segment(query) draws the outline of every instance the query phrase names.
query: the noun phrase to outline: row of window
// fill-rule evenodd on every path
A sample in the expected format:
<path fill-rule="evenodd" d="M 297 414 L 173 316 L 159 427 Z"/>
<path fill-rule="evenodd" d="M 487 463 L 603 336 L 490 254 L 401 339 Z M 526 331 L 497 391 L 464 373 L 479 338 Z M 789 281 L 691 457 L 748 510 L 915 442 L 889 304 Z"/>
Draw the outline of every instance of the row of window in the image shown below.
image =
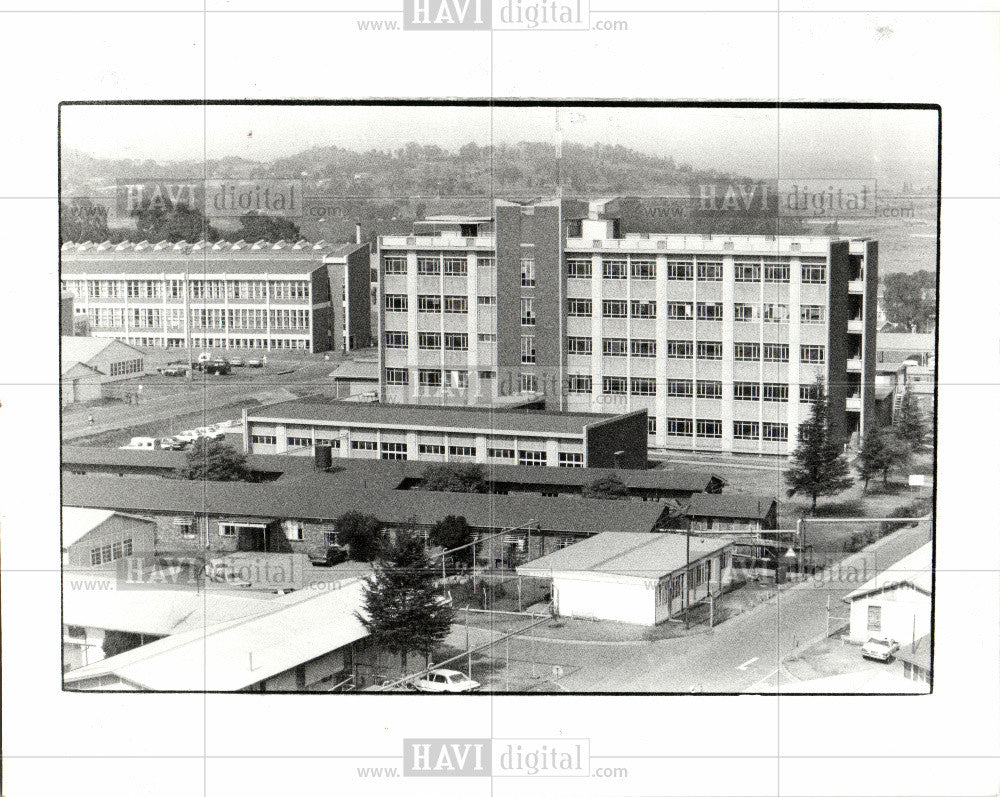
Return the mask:
<path fill-rule="evenodd" d="M 722 437 L 723 421 L 716 419 L 698 419 L 675 417 L 667 417 L 666 422 L 666 435 L 670 437 L 718 439 Z M 788 423 L 745 421 L 733 421 L 733 439 L 738 440 L 763 440 L 769 442 L 788 442 Z"/>
<path fill-rule="evenodd" d="M 106 564 L 132 555 L 133 551 L 133 542 L 131 538 L 127 538 L 121 541 L 90 549 L 90 561 L 92 566 L 97 565 Z"/>
<path fill-rule="evenodd" d="M 268 298 L 275 300 L 307 300 L 310 296 L 310 283 L 304 280 L 215 280 L 193 279 L 189 281 L 189 298 L 196 299 L 264 300 Z M 147 299 L 184 299 L 184 279 L 148 280 L 106 280 L 80 280 L 63 282 L 63 288 L 91 299 L 120 299 L 124 298 Z"/>
<path fill-rule="evenodd" d="M 143 360 L 139 358 L 122 361 L 114 362 L 110 364 L 109 371 L 109 376 L 120 376 L 143 372 Z"/>
<path fill-rule="evenodd" d="M 781 284 L 790 283 L 792 264 L 788 260 L 739 257 L 734 261 L 734 280 L 738 282 L 761 282 Z M 671 281 L 691 281 L 718 282 L 724 279 L 723 261 L 719 260 L 667 257 L 667 279 Z M 624 280 L 630 277 L 635 280 L 652 280 L 656 278 L 656 260 L 648 258 L 631 258 L 603 257 L 601 265 L 601 278 L 612 280 Z M 826 261 L 822 259 L 803 259 L 800 264 L 800 280 L 807 284 L 826 284 Z M 569 256 L 566 262 L 567 277 L 571 279 L 590 279 L 593 275 L 593 261 L 590 257 Z"/>
<path fill-rule="evenodd" d="M 417 337 L 419 350 L 435 350 L 468 351 L 468 333 L 461 333 L 419 332 Z M 386 331 L 385 336 L 385 342 L 386 348 L 407 348 L 409 344 L 409 333 L 404 331 Z"/>
<path fill-rule="evenodd" d="M 437 387 L 468 388 L 468 372 L 463 370 L 418 369 L 418 384 L 422 387 Z M 404 368 L 385 368 L 385 384 L 395 386 L 406 386 L 410 384 L 409 370 Z"/>
<path fill-rule="evenodd" d="M 417 297 L 417 311 L 423 313 L 439 313 L 464 314 L 468 313 L 468 297 L 460 295 L 430 295 L 422 294 Z M 407 312 L 409 307 L 407 294 L 385 294 L 385 311 L 390 312 Z M 479 297 L 482 299 L 491 297 Z"/>
<path fill-rule="evenodd" d="M 723 360 L 723 342 L 717 341 L 667 340 L 666 357 L 673 359 L 693 359 L 696 351 L 698 360 Z M 606 337 L 602 339 L 602 355 L 612 357 L 624 357 L 655 358 L 657 353 L 656 341 L 652 339 L 633 339 Z M 789 362 L 789 344 L 766 344 L 738 342 L 734 344 L 734 361 Z M 567 354 L 589 356 L 593 354 L 593 339 L 589 337 L 569 336 L 567 340 Z M 800 359 L 801 363 L 821 364 L 825 362 L 825 347 L 821 345 L 800 345 Z"/>
<path fill-rule="evenodd" d="M 464 256 L 458 256 L 451 253 L 418 253 L 416 257 L 417 271 L 419 275 L 431 276 L 435 275 L 454 276 L 466 276 L 468 272 L 468 258 Z M 383 260 L 384 274 L 405 275 L 408 271 L 408 261 L 406 255 L 384 255 Z M 476 255 L 476 266 L 491 268 L 495 266 L 495 260 L 493 256 Z"/>

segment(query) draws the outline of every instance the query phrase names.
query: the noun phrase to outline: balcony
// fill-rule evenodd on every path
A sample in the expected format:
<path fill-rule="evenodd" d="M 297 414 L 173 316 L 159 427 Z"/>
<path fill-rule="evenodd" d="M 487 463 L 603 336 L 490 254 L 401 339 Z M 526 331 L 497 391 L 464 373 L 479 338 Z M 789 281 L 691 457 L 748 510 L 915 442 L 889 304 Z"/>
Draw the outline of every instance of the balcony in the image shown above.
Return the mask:
<path fill-rule="evenodd" d="M 862 400 L 860 395 L 854 395 L 846 398 L 846 411 L 860 412 L 862 408 Z"/>
<path fill-rule="evenodd" d="M 864 279 L 855 279 L 848 282 L 848 292 L 851 294 L 863 294 L 865 287 Z"/>
<path fill-rule="evenodd" d="M 860 334 L 864 333 L 864 319 L 860 318 L 855 318 L 853 319 L 849 319 L 847 323 L 847 330 L 849 333 Z"/>
<path fill-rule="evenodd" d="M 863 362 L 860 356 L 856 356 L 849 358 L 846 362 L 846 370 L 851 373 L 861 373 L 863 369 Z"/>

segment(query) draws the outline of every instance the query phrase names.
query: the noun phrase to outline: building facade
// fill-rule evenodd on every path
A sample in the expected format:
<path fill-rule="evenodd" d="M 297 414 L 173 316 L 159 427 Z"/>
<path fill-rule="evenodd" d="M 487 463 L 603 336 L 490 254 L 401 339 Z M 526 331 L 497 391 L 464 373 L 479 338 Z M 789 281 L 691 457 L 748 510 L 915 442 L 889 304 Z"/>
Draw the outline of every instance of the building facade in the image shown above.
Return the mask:
<path fill-rule="evenodd" d="M 310 351 L 348 350 L 369 345 L 370 307 L 367 288 L 369 273 L 367 246 L 306 242 L 185 242 L 64 244 L 61 253 L 61 288 L 74 296 L 74 313 L 87 321 L 92 337 L 116 338 L 137 346 Z"/>
<path fill-rule="evenodd" d="M 874 408 L 876 241 L 830 237 L 624 233 L 611 202 L 545 201 L 526 204 L 499 201 L 493 219 L 447 217 L 408 236 L 383 236 L 379 238 L 382 394 L 386 401 L 418 400 L 430 396 L 460 403 L 483 402 L 514 394 L 544 394 L 549 408 L 614 413 L 647 409 L 650 445 L 661 448 L 785 455 L 794 448 L 798 424 L 807 414 L 818 376 L 826 381 L 833 425 L 846 442 L 856 439 Z"/>

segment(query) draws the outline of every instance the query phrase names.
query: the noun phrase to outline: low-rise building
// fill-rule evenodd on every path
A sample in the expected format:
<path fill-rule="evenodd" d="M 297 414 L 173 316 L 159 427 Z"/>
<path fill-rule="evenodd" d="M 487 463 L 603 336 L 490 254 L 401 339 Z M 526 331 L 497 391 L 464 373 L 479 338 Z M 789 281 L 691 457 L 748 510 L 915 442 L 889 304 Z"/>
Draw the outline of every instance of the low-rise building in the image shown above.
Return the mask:
<path fill-rule="evenodd" d="M 910 645 L 904 646 L 899 650 L 896 657 L 902 662 L 903 670 L 903 678 L 932 687 L 932 661 L 931 638 L 928 634 Z"/>
<path fill-rule="evenodd" d="M 618 415 L 578 412 L 545 412 L 478 407 L 387 404 L 335 401 L 324 403 L 294 400 L 243 412 L 244 451 L 254 454 L 298 454 L 311 457 L 317 447 L 325 447 L 333 458 L 348 458 L 450 462 L 470 462 L 558 467 L 604 467 L 645 468 L 647 464 L 647 417 L 645 409 Z"/>
<path fill-rule="evenodd" d="M 91 402 L 114 395 L 118 384 L 144 376 L 144 356 L 141 351 L 120 341 L 94 337 L 61 336 L 61 401 L 62 405 Z"/>
<path fill-rule="evenodd" d="M 932 543 L 928 543 L 884 570 L 863 585 L 846 596 L 843 600 L 850 605 L 849 639 L 861 643 L 872 637 L 887 637 L 903 645 L 908 645 L 930 633 L 932 605 Z"/>
<path fill-rule="evenodd" d="M 612 532 L 597 535 L 518 567 L 517 571 L 520 576 L 551 579 L 554 611 L 560 616 L 609 620 L 653 626 L 674 617 L 712 594 L 719 594 L 732 580 L 732 540 L 717 536 L 707 537 L 669 533 Z"/>
<path fill-rule="evenodd" d="M 706 492 L 698 492 L 691 495 L 685 510 L 692 531 L 707 530 L 729 532 L 752 533 L 777 529 L 778 503 L 775 497 L 732 493 L 711 494 Z"/>
<path fill-rule="evenodd" d="M 110 510 L 64 506 L 62 512 L 62 545 L 64 566 L 73 570 L 96 568 L 114 568 L 120 560 L 133 556 L 151 555 L 155 548 L 155 525 L 151 519 Z"/>

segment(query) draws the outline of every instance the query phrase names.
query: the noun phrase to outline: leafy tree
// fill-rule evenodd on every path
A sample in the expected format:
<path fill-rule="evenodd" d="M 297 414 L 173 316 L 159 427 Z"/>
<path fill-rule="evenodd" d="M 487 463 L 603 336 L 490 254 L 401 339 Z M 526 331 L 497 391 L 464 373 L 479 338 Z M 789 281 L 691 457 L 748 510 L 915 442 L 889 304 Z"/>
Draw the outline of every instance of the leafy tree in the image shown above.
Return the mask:
<path fill-rule="evenodd" d="M 123 653 L 141 646 L 143 644 L 141 635 L 136 633 L 113 630 L 109 630 L 105 632 L 102 648 L 105 657 L 108 658 Z"/>
<path fill-rule="evenodd" d="M 108 209 L 101 205 L 96 205 L 89 199 L 76 199 L 69 203 L 62 203 L 60 217 L 60 237 L 61 243 L 71 242 L 82 243 L 87 241 L 102 242 L 111 238 L 111 232 L 108 226 Z"/>
<path fill-rule="evenodd" d="M 469 545 L 452 555 L 455 561 L 471 565 L 473 550 L 470 544 L 474 539 L 473 533 L 464 516 L 455 516 L 449 515 L 431 528 L 429 534 L 429 540 L 431 544 L 441 546 L 447 550 Z"/>
<path fill-rule="evenodd" d="M 400 531 L 375 565 L 375 575 L 364 587 L 364 610 L 355 614 L 377 642 L 392 651 L 400 653 L 402 666 L 405 672 L 408 652 L 417 651 L 428 657 L 447 635 L 453 621 L 453 611 L 450 606 L 442 605 L 435 583 L 436 573 L 432 567 L 422 541 L 410 531 Z"/>
<path fill-rule="evenodd" d="M 926 332 L 936 315 L 936 305 L 935 294 L 936 284 L 934 275 L 924 269 L 911 274 L 899 272 L 886 274 L 882 279 L 884 291 L 883 296 L 884 306 L 887 320 L 918 332 Z"/>
<path fill-rule="evenodd" d="M 906 443 L 911 453 L 916 454 L 922 453 L 928 450 L 928 442 L 929 432 L 926 420 L 911 392 L 907 391 L 904 395 L 894 425 L 894 429 L 897 436 Z"/>
<path fill-rule="evenodd" d="M 583 487 L 581 493 L 583 497 L 588 498 L 612 500 L 620 500 L 629 497 L 629 491 L 625 483 L 616 475 L 611 474 L 596 479 Z"/>
<path fill-rule="evenodd" d="M 471 464 L 443 464 L 430 466 L 424 470 L 420 489 L 435 491 L 454 492 L 484 492 L 487 487 L 487 482 L 485 470 L 481 465 Z"/>
<path fill-rule="evenodd" d="M 383 525 L 376 517 L 356 511 L 350 511 L 341 516 L 334 521 L 334 529 L 337 534 L 338 543 L 342 546 L 346 545 L 349 549 L 349 556 L 353 561 L 372 562 L 378 557 L 382 549 L 384 533 Z"/>
<path fill-rule="evenodd" d="M 822 377 L 816 381 L 817 396 L 812 405 L 810 417 L 799 425 L 797 446 L 790 460 L 790 467 L 785 476 L 789 486 L 788 493 L 789 497 L 801 492 L 812 497 L 812 513 L 815 513 L 818 497 L 840 493 L 852 484 L 846 459 L 843 454 L 841 442 L 833 438 L 830 424 L 828 399 Z"/>
<path fill-rule="evenodd" d="M 200 211 L 182 205 L 169 210 L 156 206 L 135 213 L 137 234 L 139 238 L 154 242 L 165 240 L 172 242 L 205 240 L 211 242 L 219 240 L 220 234 Z"/>
<path fill-rule="evenodd" d="M 187 452 L 187 464 L 179 474 L 181 478 L 193 480 L 222 481 L 253 481 L 253 473 L 250 469 L 243 454 L 222 440 L 212 440 L 205 438 L 198 438 Z"/>
<path fill-rule="evenodd" d="M 74 318 L 73 323 L 73 336 L 89 336 L 91 333 L 91 327 L 89 319 L 85 317 L 80 318 Z"/>
<path fill-rule="evenodd" d="M 300 228 L 295 223 L 288 219 L 280 216 L 268 215 L 257 212 L 250 212 L 240 218 L 241 227 L 237 237 L 251 242 L 262 240 L 273 242 L 281 240 L 292 241 L 298 241 L 301 236 Z"/>

